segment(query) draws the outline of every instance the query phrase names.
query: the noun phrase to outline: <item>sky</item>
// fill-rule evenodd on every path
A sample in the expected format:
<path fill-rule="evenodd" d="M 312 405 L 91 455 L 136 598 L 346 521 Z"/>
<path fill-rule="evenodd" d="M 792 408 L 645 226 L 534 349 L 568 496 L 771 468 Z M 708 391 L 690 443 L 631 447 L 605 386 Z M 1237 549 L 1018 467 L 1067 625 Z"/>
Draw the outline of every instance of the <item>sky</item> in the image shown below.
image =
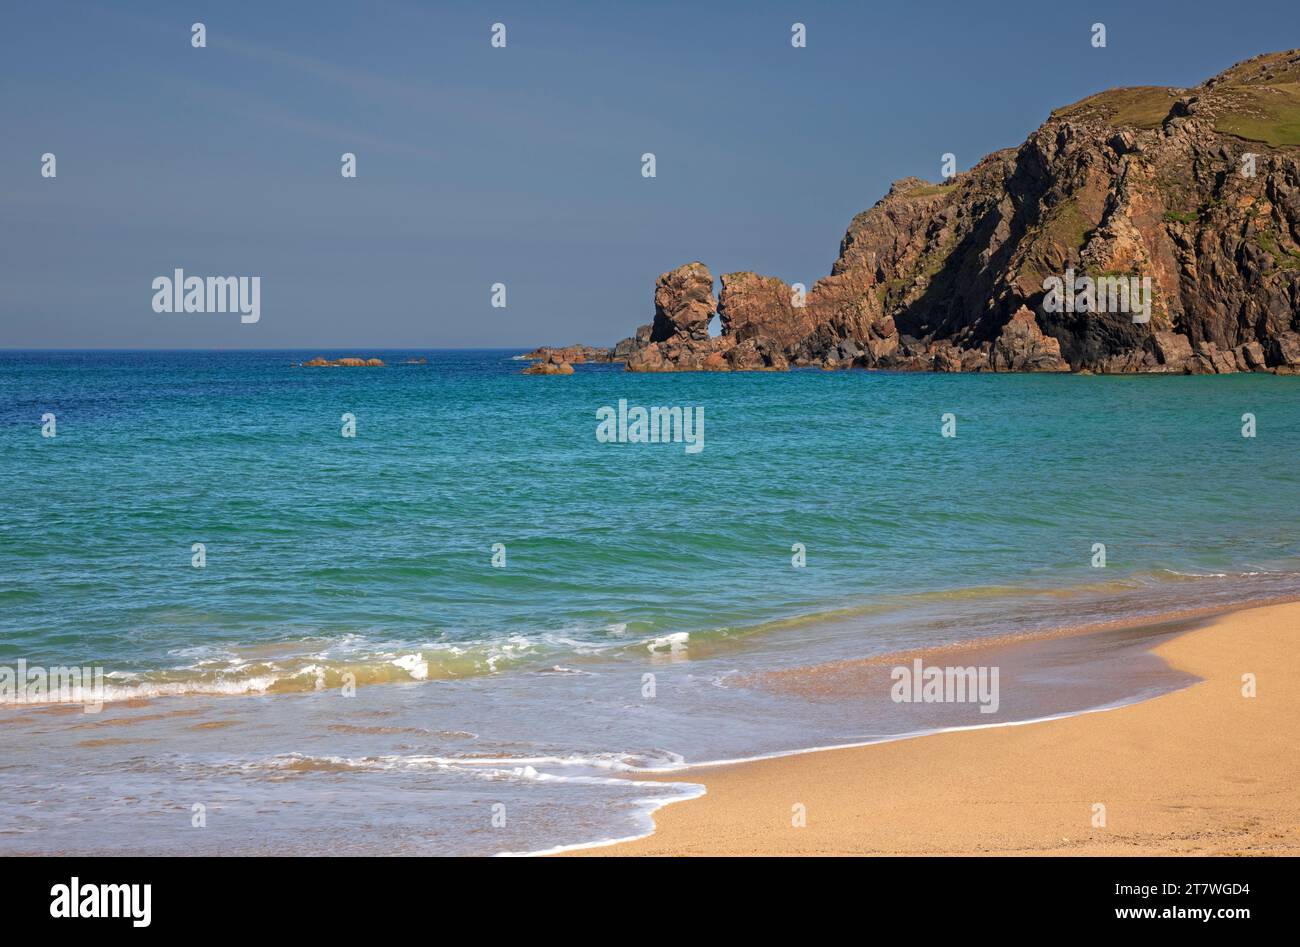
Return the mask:
<path fill-rule="evenodd" d="M 990 151 L 1019 145 L 1052 109 L 1120 84 L 1190 86 L 1253 54 L 1300 46 L 1300 3 L 1286 2 L 945 2 L 616 2 L 431 3 L 379 0 L 352 3 L 164 2 L 71 3 L 5 3 L 0 16 L 0 348 L 342 348 L 529 347 L 541 344 L 611 344 L 652 319 L 654 280 L 665 270 L 698 259 L 718 274 L 750 269 L 809 285 L 829 272 L 847 223 L 906 175 L 938 180 L 944 152 L 964 171 Z M 260 320 L 249 324 L 228 313 L 155 313 L 153 280 L 179 268 L 194 276 L 260 276 Z M 344 152 L 356 154 L 357 177 L 340 174 Z M 806 48 L 791 46 L 793 23 L 805 24 Z M 206 26 L 206 48 L 190 45 L 195 22 Z M 1092 45 L 1094 22 L 1106 24 L 1106 48 Z M 505 24 L 505 48 L 491 46 L 493 23 Z M 40 174 L 45 153 L 56 155 L 56 177 Z M 495 283 L 506 285 L 506 307 L 491 306 Z M 646 152 L 655 154 L 655 178 L 642 176 Z"/>

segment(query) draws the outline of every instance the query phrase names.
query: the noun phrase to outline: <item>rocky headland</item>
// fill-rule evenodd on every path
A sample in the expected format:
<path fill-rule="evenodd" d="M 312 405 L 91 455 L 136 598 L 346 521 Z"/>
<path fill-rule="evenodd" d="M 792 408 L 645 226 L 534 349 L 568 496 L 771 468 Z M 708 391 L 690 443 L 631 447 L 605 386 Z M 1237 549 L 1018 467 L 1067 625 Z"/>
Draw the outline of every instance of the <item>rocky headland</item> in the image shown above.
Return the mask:
<path fill-rule="evenodd" d="M 1300 50 L 1256 56 L 1191 89 L 1141 87 L 1110 90 L 1057 110 L 1019 147 L 992 153 L 969 170 L 936 185 L 914 177 L 896 182 L 880 202 L 852 219 L 830 273 L 803 292 L 774 277 L 748 272 L 723 273 L 716 297 L 712 272 L 701 262 L 688 263 L 658 277 L 653 320 L 609 351 L 580 346 L 529 353 L 551 372 L 580 361 L 623 361 L 631 371 L 780 370 L 795 366 L 933 371 L 1152 373 L 1300 372 Z M 1073 303 L 1076 279 L 1111 288 L 1111 306 Z M 1137 290 L 1146 282 L 1146 305 L 1141 317 L 1116 305 L 1116 288 Z M 1052 279 L 1069 284 L 1067 307 L 1049 290 Z M 722 333 L 711 337 L 707 327 L 716 313 Z"/>

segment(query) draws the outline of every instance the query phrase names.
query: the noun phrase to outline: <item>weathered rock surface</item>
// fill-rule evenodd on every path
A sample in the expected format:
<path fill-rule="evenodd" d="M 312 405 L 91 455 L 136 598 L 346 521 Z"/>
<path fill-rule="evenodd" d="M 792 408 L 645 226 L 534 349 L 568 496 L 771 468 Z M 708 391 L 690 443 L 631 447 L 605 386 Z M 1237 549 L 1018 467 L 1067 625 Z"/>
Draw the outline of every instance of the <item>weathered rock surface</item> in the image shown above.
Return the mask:
<path fill-rule="evenodd" d="M 712 292 L 713 275 L 703 263 L 694 262 L 662 274 L 655 285 L 655 321 L 638 329 L 635 336 L 618 344 L 614 351 L 625 359 L 627 370 L 644 372 L 677 371 L 781 370 L 789 366 L 780 346 L 769 334 L 728 331 L 728 315 L 720 314 L 722 334 L 713 338 L 709 334 L 709 323 L 720 307 Z"/>
<path fill-rule="evenodd" d="M 299 367 L 384 367 L 384 362 L 377 358 L 366 359 L 357 357 L 343 357 L 338 359 L 330 360 L 317 356 L 308 361 L 299 363 Z"/>
<path fill-rule="evenodd" d="M 544 346 L 525 354 L 522 358 L 526 360 L 545 361 L 556 359 L 574 364 L 591 363 L 605 363 L 616 360 L 611 349 L 578 344 L 564 347 L 550 347 Z"/>
<path fill-rule="evenodd" d="M 523 374 L 552 375 L 566 375 L 573 374 L 574 370 L 572 364 L 557 353 L 552 353 L 546 359 L 535 362 L 523 370 Z"/>
<path fill-rule="evenodd" d="M 785 369 L 789 364 L 933 371 L 1058 371 L 1182 373 L 1252 371 L 1300 372 L 1300 49 L 1254 57 L 1191 89 L 1144 87 L 1109 90 L 1058 110 L 1019 147 L 990 154 L 968 171 L 937 185 L 913 177 L 896 182 L 884 198 L 851 221 L 830 274 L 804 292 L 774 277 L 745 272 L 723 274 L 716 302 L 711 271 L 698 261 L 665 273 L 656 282 L 654 320 L 617 345 L 610 356 L 635 371 Z M 1149 280 L 1145 320 L 1121 306 L 1054 307 L 1048 280 Z M 716 311 L 723 334 L 709 338 L 708 321 Z"/>
<path fill-rule="evenodd" d="M 1059 342 L 1054 338 L 1044 335 L 1040 329 L 1033 313 L 1027 308 L 1022 306 L 1003 327 L 997 341 L 993 344 L 989 360 L 990 367 L 995 371 L 1028 372 L 1043 372 L 1070 371 L 1070 366 L 1061 358 Z"/>
<path fill-rule="evenodd" d="M 650 342 L 660 342 L 676 339 L 703 342 L 708 340 L 708 324 L 717 307 L 717 302 L 713 294 L 713 276 L 702 263 L 694 262 L 660 275 L 655 288 L 655 314 L 651 329 Z"/>

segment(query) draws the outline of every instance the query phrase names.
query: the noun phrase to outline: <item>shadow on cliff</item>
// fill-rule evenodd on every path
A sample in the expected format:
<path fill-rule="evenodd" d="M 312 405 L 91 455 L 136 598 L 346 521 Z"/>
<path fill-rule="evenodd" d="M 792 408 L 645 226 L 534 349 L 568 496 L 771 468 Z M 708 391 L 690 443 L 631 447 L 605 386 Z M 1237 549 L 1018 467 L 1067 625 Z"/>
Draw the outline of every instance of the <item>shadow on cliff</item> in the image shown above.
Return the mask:
<path fill-rule="evenodd" d="M 1027 294 L 1016 283 L 1016 275 L 1011 269 L 1013 258 L 1031 232 L 1044 226 L 1053 206 L 1073 199 L 1071 194 L 1061 194 L 1053 204 L 1044 208 L 1044 201 L 1051 196 L 1051 176 L 1040 151 L 1027 141 L 1005 166 L 1005 176 L 983 192 L 969 210 L 978 221 L 950 252 L 921 294 L 894 316 L 900 332 L 916 337 L 957 338 L 967 347 L 995 341 L 1014 313 L 1023 305 L 1033 311 L 1042 331 L 1060 342 L 1062 357 L 1076 368 L 1101 358 L 1106 353 L 1140 347 L 1147 335 L 1129 322 L 1084 314 L 1043 312 L 1041 308 L 1045 293 L 1041 288 Z M 1078 247 L 1061 247 L 1062 267 L 1077 265 Z M 996 244 L 986 263 L 980 258 Z M 1085 244 L 1091 230 L 1084 234 Z"/>
<path fill-rule="evenodd" d="M 1039 222 L 1038 205 L 1047 191 L 1046 169 L 1039 163 L 1037 153 L 1021 146 L 1008 173 L 992 190 L 1004 189 L 1005 199 L 1000 202 L 982 194 L 971 210 L 977 222 L 951 250 L 919 296 L 894 315 L 899 332 L 921 338 L 930 335 L 940 339 L 966 335 L 972 343 L 993 340 L 1023 301 L 1018 293 L 1011 297 L 1006 286 L 998 299 L 999 282 L 1022 238 Z M 1008 230 L 985 264 L 979 258 L 993 244 L 1004 221 Z M 1015 204 L 1010 218 L 1006 218 L 1005 201 Z"/>

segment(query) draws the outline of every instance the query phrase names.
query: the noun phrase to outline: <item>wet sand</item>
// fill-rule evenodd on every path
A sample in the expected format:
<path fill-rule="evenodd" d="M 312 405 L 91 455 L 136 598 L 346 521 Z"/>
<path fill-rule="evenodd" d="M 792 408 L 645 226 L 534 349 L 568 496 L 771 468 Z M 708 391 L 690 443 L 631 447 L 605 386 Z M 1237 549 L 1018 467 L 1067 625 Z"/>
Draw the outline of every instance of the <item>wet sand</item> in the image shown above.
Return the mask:
<path fill-rule="evenodd" d="M 1300 854 L 1300 602 L 1252 608 L 1218 617 L 1155 645 L 1154 652 L 1173 668 L 1200 679 L 1187 687 L 1140 703 L 1056 720 L 940 733 L 868 746 L 824 751 L 676 773 L 665 779 L 703 783 L 708 794 L 658 810 L 654 835 L 632 842 L 571 853 L 592 855 L 847 855 L 1033 854 L 1112 855 L 1181 854 L 1217 855 Z M 1254 675 L 1255 696 L 1244 696 L 1243 675 Z M 842 673 L 833 686 L 846 686 Z"/>

